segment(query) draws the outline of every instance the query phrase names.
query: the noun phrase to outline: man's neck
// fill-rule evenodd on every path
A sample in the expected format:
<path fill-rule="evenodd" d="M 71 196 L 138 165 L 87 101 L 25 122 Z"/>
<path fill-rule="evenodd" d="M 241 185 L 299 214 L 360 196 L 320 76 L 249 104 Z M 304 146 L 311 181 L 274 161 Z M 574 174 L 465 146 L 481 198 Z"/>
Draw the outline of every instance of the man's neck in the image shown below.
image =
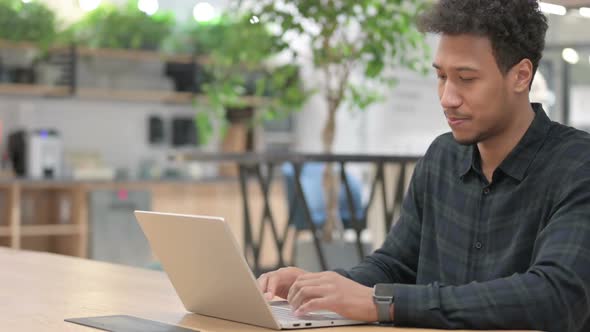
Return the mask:
<path fill-rule="evenodd" d="M 491 138 L 483 142 L 478 143 L 478 149 L 480 154 L 482 171 L 491 184 L 494 171 L 515 147 L 522 138 L 530 126 L 535 115 L 529 102 L 525 104 L 514 110 L 519 115 L 506 129 L 502 134 Z M 522 109 L 526 107 L 526 110 Z"/>

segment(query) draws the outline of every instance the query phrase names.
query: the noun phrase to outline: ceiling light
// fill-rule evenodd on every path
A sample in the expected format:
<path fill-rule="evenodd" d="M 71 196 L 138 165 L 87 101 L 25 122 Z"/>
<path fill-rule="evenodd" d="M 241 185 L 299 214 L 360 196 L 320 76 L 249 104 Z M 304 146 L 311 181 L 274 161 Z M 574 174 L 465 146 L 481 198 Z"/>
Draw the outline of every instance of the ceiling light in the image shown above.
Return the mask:
<path fill-rule="evenodd" d="M 590 18 L 590 8 L 586 7 L 582 7 L 580 8 L 579 9 L 579 14 L 582 16 Z"/>
<path fill-rule="evenodd" d="M 87 12 L 96 9 L 100 5 L 101 1 L 102 0 L 79 0 L 79 4 L 80 8 Z"/>
<path fill-rule="evenodd" d="M 564 48 L 562 52 L 562 59 L 571 64 L 575 64 L 578 63 L 579 59 L 579 55 L 578 55 L 577 51 L 571 48 Z"/>
<path fill-rule="evenodd" d="M 138 3 L 138 9 L 143 12 L 147 15 L 150 16 L 154 14 L 158 11 L 159 7 L 158 0 L 139 0 Z"/>
<path fill-rule="evenodd" d="M 193 15 L 194 19 L 198 22 L 208 22 L 215 18 L 216 14 L 215 8 L 209 3 L 207 2 L 200 2 L 195 5 L 195 6 L 193 10 Z"/>
<path fill-rule="evenodd" d="M 568 12 L 567 11 L 565 7 L 560 5 L 552 4 L 539 1 L 539 6 L 542 12 L 546 13 L 547 14 L 564 15 Z"/>

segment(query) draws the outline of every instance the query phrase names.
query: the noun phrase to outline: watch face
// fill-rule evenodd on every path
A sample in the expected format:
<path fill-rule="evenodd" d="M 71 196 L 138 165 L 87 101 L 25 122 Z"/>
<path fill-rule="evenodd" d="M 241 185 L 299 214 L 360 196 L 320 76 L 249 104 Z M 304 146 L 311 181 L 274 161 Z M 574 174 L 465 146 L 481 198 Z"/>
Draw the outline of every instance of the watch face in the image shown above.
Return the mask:
<path fill-rule="evenodd" d="M 394 289 L 394 284 L 376 284 L 374 290 L 374 295 L 380 297 L 393 297 Z"/>

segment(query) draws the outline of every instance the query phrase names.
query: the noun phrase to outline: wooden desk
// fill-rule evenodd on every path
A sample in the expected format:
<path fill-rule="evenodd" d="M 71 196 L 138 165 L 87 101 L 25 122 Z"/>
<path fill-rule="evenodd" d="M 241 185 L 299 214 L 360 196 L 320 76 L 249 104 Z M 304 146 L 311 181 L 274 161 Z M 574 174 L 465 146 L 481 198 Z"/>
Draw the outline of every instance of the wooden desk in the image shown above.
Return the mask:
<path fill-rule="evenodd" d="M 164 273 L 116 265 L 60 255 L 0 248 L 0 328 L 4 331 L 98 331 L 86 327 L 64 322 L 64 318 L 121 314 L 125 314 L 182 326 L 199 330 L 203 332 L 244 332 L 271 331 L 267 329 L 191 314 L 185 311 L 172 286 Z M 342 327 L 320 330 L 325 332 L 354 331 L 435 331 L 422 329 L 384 328 L 374 326 Z"/>

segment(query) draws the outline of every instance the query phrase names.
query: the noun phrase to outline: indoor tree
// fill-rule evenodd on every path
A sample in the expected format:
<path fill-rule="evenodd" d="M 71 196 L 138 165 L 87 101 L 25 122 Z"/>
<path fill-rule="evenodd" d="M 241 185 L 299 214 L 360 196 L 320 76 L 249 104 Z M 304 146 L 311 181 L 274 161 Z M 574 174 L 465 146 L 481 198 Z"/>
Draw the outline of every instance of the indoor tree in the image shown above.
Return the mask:
<path fill-rule="evenodd" d="M 336 128 L 336 113 L 346 105 L 352 109 L 363 110 L 382 99 L 383 95 L 379 92 L 395 84 L 395 68 L 406 68 L 427 73 L 426 59 L 431 55 L 423 36 L 417 29 L 415 18 L 432 1 L 426 0 L 291 0 L 287 1 L 265 0 L 248 1 L 242 0 L 239 5 L 244 9 L 252 12 L 253 18 L 261 23 L 275 25 L 277 34 L 284 37 L 289 36 L 304 42 L 306 50 L 301 50 L 298 43 L 285 43 L 285 38 L 281 38 L 279 47 L 291 53 L 294 59 L 310 62 L 321 77 L 321 86 L 314 87 L 322 96 L 325 101 L 327 117 L 321 136 L 323 153 L 332 153 Z M 337 217 L 337 181 L 329 166 L 324 174 L 324 187 L 327 205 L 327 218 L 324 229 L 324 237 L 330 240 Z M 352 79 L 355 75 L 363 78 L 357 81 Z"/>

